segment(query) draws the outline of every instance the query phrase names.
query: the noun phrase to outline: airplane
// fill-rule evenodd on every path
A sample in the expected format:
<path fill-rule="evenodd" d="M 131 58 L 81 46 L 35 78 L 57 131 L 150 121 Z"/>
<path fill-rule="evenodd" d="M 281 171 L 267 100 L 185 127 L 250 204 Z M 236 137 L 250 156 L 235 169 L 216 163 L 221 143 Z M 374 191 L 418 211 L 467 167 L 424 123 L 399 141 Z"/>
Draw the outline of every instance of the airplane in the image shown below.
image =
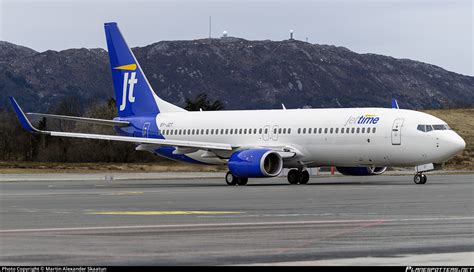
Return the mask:
<path fill-rule="evenodd" d="M 246 185 L 249 178 L 279 177 L 283 169 L 289 169 L 287 179 L 290 184 L 308 184 L 310 176 L 307 168 L 327 166 L 333 166 L 344 175 L 366 176 L 383 174 L 388 167 L 397 166 L 402 167 L 415 166 L 414 183 L 425 184 L 427 180 L 425 173 L 465 149 L 465 141 L 441 119 L 428 114 L 411 110 L 399 109 L 397 101 L 392 99 L 392 108 L 338 108 L 316 109 L 285 109 L 258 110 L 195 111 L 190 112 L 163 100 L 154 92 L 136 58 L 124 39 L 116 22 L 111 22 L 104 25 L 118 114 L 113 120 L 108 120 L 37 113 L 25 114 L 12 96 L 10 100 L 22 126 L 30 132 L 52 136 L 130 142 L 136 144 L 136 150 L 149 152 L 173 160 L 196 164 L 227 165 L 228 169 L 225 180 L 228 185 Z M 113 126 L 118 135 L 107 135 L 39 130 L 32 125 L 26 115 Z"/>

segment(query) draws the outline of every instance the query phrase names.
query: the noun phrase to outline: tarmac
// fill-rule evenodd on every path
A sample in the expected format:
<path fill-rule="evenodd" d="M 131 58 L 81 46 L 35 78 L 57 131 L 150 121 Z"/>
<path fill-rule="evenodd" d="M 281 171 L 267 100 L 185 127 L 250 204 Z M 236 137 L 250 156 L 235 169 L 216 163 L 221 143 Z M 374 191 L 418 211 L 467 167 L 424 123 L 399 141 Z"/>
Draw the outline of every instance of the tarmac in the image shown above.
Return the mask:
<path fill-rule="evenodd" d="M 409 175 L 384 175 L 365 177 L 330 176 L 324 175 L 312 178 L 309 185 L 289 185 L 285 178 L 250 179 L 248 186 L 226 186 L 222 173 L 180 173 L 114 174 L 83 174 L 0 175 L 0 265 L 401 265 L 405 266 L 428 265 L 474 265 L 474 175 L 459 174 L 441 175 L 429 173 L 426 185 L 415 185 Z"/>

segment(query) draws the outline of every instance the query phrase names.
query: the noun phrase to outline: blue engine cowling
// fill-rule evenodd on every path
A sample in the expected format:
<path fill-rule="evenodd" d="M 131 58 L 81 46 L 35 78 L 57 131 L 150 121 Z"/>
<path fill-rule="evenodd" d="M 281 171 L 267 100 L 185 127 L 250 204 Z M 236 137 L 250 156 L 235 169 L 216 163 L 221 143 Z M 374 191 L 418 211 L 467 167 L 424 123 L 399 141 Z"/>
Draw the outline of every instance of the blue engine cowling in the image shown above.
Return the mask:
<path fill-rule="evenodd" d="M 229 170 L 234 176 L 241 177 L 273 177 L 279 175 L 283 167 L 283 161 L 281 157 L 277 152 L 267 149 L 251 149 L 247 150 L 243 150 L 234 152 L 231 156 L 228 161 L 228 166 Z"/>
<path fill-rule="evenodd" d="M 378 175 L 383 173 L 386 171 L 387 167 L 336 167 L 336 168 L 341 174 L 346 175 L 361 176 L 374 175 Z"/>

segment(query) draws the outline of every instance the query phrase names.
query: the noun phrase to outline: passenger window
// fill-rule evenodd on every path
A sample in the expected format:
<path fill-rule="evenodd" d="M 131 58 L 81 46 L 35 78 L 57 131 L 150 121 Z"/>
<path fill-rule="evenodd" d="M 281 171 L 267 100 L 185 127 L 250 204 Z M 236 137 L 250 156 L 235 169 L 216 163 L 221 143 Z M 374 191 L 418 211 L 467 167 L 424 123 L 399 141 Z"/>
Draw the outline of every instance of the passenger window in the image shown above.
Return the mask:
<path fill-rule="evenodd" d="M 355 132 L 355 128 L 353 128 L 355 127 L 351 128 L 351 133 L 353 134 Z"/>
<path fill-rule="evenodd" d="M 330 128 L 330 134 L 334 133 L 333 132 L 333 128 Z"/>
<path fill-rule="evenodd" d="M 356 130 L 356 133 L 359 134 L 360 133 L 360 129 L 359 126 Z"/>
<path fill-rule="evenodd" d="M 286 134 L 286 128 L 283 128 L 283 129 L 282 133 L 285 134 Z"/>
<path fill-rule="evenodd" d="M 328 132 L 328 128 L 325 128 L 324 131 L 325 134 L 329 133 Z"/>
<path fill-rule="evenodd" d="M 376 128 L 374 128 L 376 127 L 372 128 L 372 133 L 375 133 L 376 132 Z"/>
<path fill-rule="evenodd" d="M 361 131 L 361 133 L 365 133 L 365 128 L 362 128 Z"/>
<path fill-rule="evenodd" d="M 254 128 L 254 134 L 257 134 L 257 130 L 258 129 Z"/>
<path fill-rule="evenodd" d="M 370 133 L 370 127 L 367 128 L 367 133 Z"/>
<path fill-rule="evenodd" d="M 288 134 L 292 133 L 291 132 L 291 128 L 288 128 Z"/>
<path fill-rule="evenodd" d="M 344 132 L 344 128 L 341 128 L 341 134 L 345 133 Z"/>
<path fill-rule="evenodd" d="M 243 132 L 243 134 L 247 134 L 247 129 L 244 129 Z"/>
<path fill-rule="evenodd" d="M 312 128 L 308 128 L 308 134 L 311 134 L 312 130 Z"/>
<path fill-rule="evenodd" d="M 301 128 L 298 128 L 298 131 L 297 131 L 299 135 L 301 132 Z"/>
<path fill-rule="evenodd" d="M 319 128 L 319 129 L 318 133 L 321 134 L 322 132 L 322 128 Z"/>
<path fill-rule="evenodd" d="M 279 128 L 278 130 L 278 134 L 282 134 L 282 128 Z"/>
<path fill-rule="evenodd" d="M 338 132 L 339 128 L 335 128 L 335 133 L 338 134 Z"/>
<path fill-rule="evenodd" d="M 268 128 L 265 128 L 264 133 L 267 134 L 268 132 Z"/>
<path fill-rule="evenodd" d="M 303 134 L 307 133 L 306 132 L 306 128 L 303 128 Z"/>
<path fill-rule="evenodd" d="M 259 134 L 262 134 L 262 128 L 259 129 Z"/>

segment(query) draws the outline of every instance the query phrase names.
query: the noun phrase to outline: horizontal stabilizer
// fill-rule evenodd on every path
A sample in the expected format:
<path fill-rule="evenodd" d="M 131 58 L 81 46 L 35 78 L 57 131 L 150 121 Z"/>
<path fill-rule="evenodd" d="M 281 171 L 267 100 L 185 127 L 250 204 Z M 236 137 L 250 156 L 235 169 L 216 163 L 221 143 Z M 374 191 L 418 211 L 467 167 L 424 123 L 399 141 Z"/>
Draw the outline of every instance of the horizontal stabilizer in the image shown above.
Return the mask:
<path fill-rule="evenodd" d="M 44 134 L 52 136 L 76 138 L 89 139 L 109 140 L 114 141 L 129 142 L 139 144 L 150 144 L 158 146 L 186 147 L 193 148 L 197 148 L 205 150 L 232 150 L 232 145 L 220 143 L 198 142 L 194 141 L 172 140 L 151 138 L 135 137 L 120 136 L 96 134 L 78 133 L 69 132 L 47 131 L 39 130 L 32 125 L 14 98 L 10 96 L 10 99 L 18 118 L 25 129 L 33 133 Z"/>
<path fill-rule="evenodd" d="M 129 126 L 129 122 L 127 121 L 109 120 L 103 119 L 89 118 L 72 116 L 56 115 L 52 114 L 36 113 L 25 113 L 29 116 L 42 117 L 53 119 L 72 121 L 89 123 L 94 124 L 104 125 L 111 126 L 124 127 Z"/>

